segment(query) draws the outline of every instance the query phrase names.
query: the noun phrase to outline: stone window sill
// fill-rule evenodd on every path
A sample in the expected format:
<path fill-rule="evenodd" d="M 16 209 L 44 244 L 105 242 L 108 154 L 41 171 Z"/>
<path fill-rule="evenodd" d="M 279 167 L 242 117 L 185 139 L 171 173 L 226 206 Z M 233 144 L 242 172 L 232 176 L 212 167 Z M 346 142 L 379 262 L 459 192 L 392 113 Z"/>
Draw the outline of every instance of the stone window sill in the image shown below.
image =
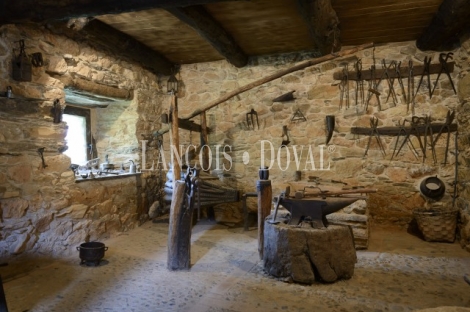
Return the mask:
<path fill-rule="evenodd" d="M 93 178 L 88 178 L 76 177 L 75 182 L 76 183 L 78 183 L 90 181 L 100 181 L 105 180 L 118 179 L 128 177 L 137 176 L 141 175 L 141 172 L 137 172 L 139 173 L 126 173 L 112 174 L 108 174 L 104 176 L 97 176 L 97 175 Z"/>

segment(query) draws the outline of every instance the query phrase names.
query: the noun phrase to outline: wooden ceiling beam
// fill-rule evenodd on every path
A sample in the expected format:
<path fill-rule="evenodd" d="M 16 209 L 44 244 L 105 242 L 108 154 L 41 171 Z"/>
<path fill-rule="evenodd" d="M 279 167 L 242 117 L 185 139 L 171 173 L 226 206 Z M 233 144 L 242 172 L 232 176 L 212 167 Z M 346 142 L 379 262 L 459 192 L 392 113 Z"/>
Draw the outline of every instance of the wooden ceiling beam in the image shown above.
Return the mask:
<path fill-rule="evenodd" d="M 187 7 L 169 8 L 168 11 L 183 22 L 187 24 L 212 45 L 228 62 L 237 67 L 242 67 L 246 65 L 248 61 L 248 57 L 231 36 L 209 13 L 203 6 L 189 6 Z"/>
<path fill-rule="evenodd" d="M 437 12 L 429 25 L 420 36 L 416 42 L 417 47 L 421 50 L 447 51 L 455 48 L 459 40 L 459 36 L 470 29 L 470 1 L 466 0 L 444 0 L 441 4 Z"/>
<path fill-rule="evenodd" d="M 104 51 L 124 58 L 124 60 L 138 63 L 144 68 L 156 74 L 170 75 L 175 65 L 160 54 L 146 46 L 127 34 L 123 33 L 108 25 L 96 19 L 89 21 L 81 30 L 75 30 L 68 27 L 64 21 L 52 21 L 45 24 L 49 30 L 56 34 L 64 35 L 74 40 L 88 44 L 98 50 Z"/>
<path fill-rule="evenodd" d="M 331 0 L 297 0 L 297 5 L 300 13 L 308 26 L 310 34 L 315 44 L 323 56 L 341 50 L 341 42 L 339 26 L 339 19 L 331 4 Z"/>
<path fill-rule="evenodd" d="M 145 0 L 128 0 L 124 1 L 120 0 L 83 0 L 79 1 L 75 0 L 59 0 L 55 1 L 45 0 L 23 0 L 19 1 L 7 0 L 0 0 L 0 25 L 4 24 L 28 22 L 42 22 L 50 20 L 75 18 L 82 17 L 91 17 L 108 14 L 115 14 L 159 8 L 181 7 L 228 1 L 243 1 L 241 0 Z"/>

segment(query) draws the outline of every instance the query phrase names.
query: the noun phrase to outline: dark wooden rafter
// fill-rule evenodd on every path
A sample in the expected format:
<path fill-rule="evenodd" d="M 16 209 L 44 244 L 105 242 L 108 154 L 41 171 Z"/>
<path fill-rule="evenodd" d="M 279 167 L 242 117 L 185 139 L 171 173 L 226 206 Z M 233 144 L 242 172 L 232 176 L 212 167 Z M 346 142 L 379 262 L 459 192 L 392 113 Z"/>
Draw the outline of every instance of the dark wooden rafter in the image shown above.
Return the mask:
<path fill-rule="evenodd" d="M 228 62 L 237 67 L 242 67 L 246 65 L 248 61 L 248 57 L 247 56 L 231 36 L 207 11 L 203 6 L 190 6 L 186 7 L 173 7 L 166 10 L 182 21 L 187 24 L 212 45 Z"/>
<path fill-rule="evenodd" d="M 108 14 L 116 14 L 158 8 L 162 8 L 181 7 L 228 1 L 241 1 L 239 0 L 137 0 L 128 0 L 124 1 L 120 0 L 83 0 L 79 1 L 75 0 L 59 0 L 55 1 L 45 0 L 23 0 L 19 1 L 7 0 L 0 0 L 0 25 L 5 24 L 27 22 L 42 22 L 50 20 L 75 18 L 80 17 L 90 17 Z"/>
<path fill-rule="evenodd" d="M 430 24 L 416 42 L 417 47 L 421 50 L 425 50 L 446 51 L 454 49 L 459 40 L 459 36 L 463 34 L 463 32 L 470 30 L 470 1 L 466 0 L 444 0 L 441 4 L 437 12 L 433 18 Z"/>
<path fill-rule="evenodd" d="M 340 23 L 336 13 L 331 4 L 331 0 L 297 0 L 297 5 L 300 13 L 307 24 L 312 38 L 319 51 L 324 55 L 339 51 L 341 47 L 339 24 Z"/>
<path fill-rule="evenodd" d="M 47 26 L 53 33 L 65 35 L 77 41 L 83 41 L 96 49 L 110 52 L 114 55 L 118 55 L 127 60 L 137 62 L 143 67 L 157 74 L 170 75 L 175 65 L 158 53 L 146 46 L 127 34 L 123 33 L 108 25 L 96 19 L 89 21 L 83 29 L 77 31 L 68 27 L 64 21 L 52 21 L 47 23 Z"/>

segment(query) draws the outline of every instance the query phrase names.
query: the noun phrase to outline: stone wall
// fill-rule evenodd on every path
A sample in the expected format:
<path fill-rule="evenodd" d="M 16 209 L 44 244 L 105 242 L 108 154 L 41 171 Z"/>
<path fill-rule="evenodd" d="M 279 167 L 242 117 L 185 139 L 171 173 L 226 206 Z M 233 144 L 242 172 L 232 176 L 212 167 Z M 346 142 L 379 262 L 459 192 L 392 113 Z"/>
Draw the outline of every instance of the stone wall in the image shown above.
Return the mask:
<path fill-rule="evenodd" d="M 391 159 L 397 137 L 381 136 L 387 154 L 383 156 L 374 137 L 367 154 L 368 135 L 351 135 L 351 127 L 369 127 L 371 116 L 378 117 L 378 127 L 395 126 L 412 116 L 406 105 L 397 81 L 395 85 L 399 103 L 393 106 L 391 98 L 386 102 L 388 87 L 386 81 L 381 82 L 381 111 L 375 98 L 370 101 L 367 111 L 361 112 L 363 105 L 355 106 L 354 97 L 355 84 L 351 81 L 349 87 L 350 108 L 339 108 L 340 96 L 339 81 L 333 79 L 334 73 L 340 71 L 347 62 L 351 71 L 357 59 L 361 59 L 363 69 L 369 69 L 375 60 L 377 68 L 382 68 L 381 60 L 401 62 L 405 66 L 411 58 L 415 66 L 422 65 L 425 57 L 430 55 L 433 64 L 438 63 L 438 53 L 419 51 L 412 41 L 379 46 L 359 52 L 352 56 L 327 62 L 289 74 L 240 94 L 208 111 L 208 125 L 212 131 L 209 140 L 214 158 L 216 144 L 230 146 L 228 152 L 229 158 L 220 157 L 220 165 L 217 169 L 213 158 L 212 168 L 223 172 L 223 179 L 233 184 L 243 192 L 254 192 L 262 155 L 262 140 L 272 142 L 273 152 L 272 157 L 269 143 L 265 144 L 265 158 L 268 166 L 273 159 L 270 177 L 273 183 L 273 194 L 277 195 L 288 185 L 296 191 L 295 170 L 302 170 L 302 182 L 306 182 L 311 175 L 326 180 L 341 180 L 351 186 L 362 186 L 378 188 L 378 192 L 369 196 L 367 208 L 369 218 L 374 222 L 408 226 L 412 220 L 412 209 L 426 205 L 418 189 L 420 181 L 426 176 L 437 175 L 446 182 L 447 191 L 443 201 L 452 202 L 452 189 L 451 184 L 454 180 L 454 133 L 450 138 L 450 150 L 447 164 L 443 165 L 446 135 L 441 136 L 436 145 L 437 163 L 433 161 L 428 143 L 427 158 L 422 162 L 422 151 L 416 159 L 410 147 L 405 145 L 400 154 Z M 222 61 L 182 66 L 180 74 L 185 89 L 179 94 L 179 115 L 183 118 L 199 108 L 235 89 L 280 70 L 288 68 L 311 56 L 307 54 L 293 54 L 276 57 L 265 57 L 253 58 L 248 66 L 238 69 Z M 456 64 L 452 77 L 460 94 L 455 95 L 446 76 L 441 75 L 438 87 L 430 100 L 426 77 L 415 99 L 415 116 L 431 116 L 433 122 L 444 122 L 448 110 L 457 110 L 459 117 L 459 142 L 462 155 L 460 170 L 462 177 L 468 171 L 467 152 L 468 154 L 467 121 L 462 124 L 467 104 L 462 105 L 468 97 L 464 82 L 468 69 L 468 49 L 463 48 L 453 51 Z M 328 147 L 324 146 L 326 134 L 325 117 L 329 114 L 337 118 L 333 137 Z M 253 130 L 247 126 L 246 115 L 251 109 L 257 110 L 260 127 Z M 295 100 L 284 102 L 273 102 L 273 98 L 294 90 Z M 290 143 L 286 148 L 280 148 L 283 138 L 283 126 L 287 126 Z M 306 117 L 307 122 L 290 122 L 297 109 Z M 182 131 L 181 144 L 189 144 L 188 133 Z M 465 218 L 467 233 L 463 237 L 464 245 L 468 245 L 468 214 Z M 294 145 L 300 160 L 296 169 Z M 431 74 L 431 84 L 435 82 L 438 74 Z M 415 147 L 419 146 L 417 138 L 413 136 L 412 141 Z M 414 76 L 415 89 L 421 76 Z M 290 165 L 286 160 L 290 151 Z M 230 170 L 222 170 L 223 163 Z M 304 149 L 300 159 L 300 150 L 303 145 Z M 365 81 L 366 96 L 368 86 Z"/>
<path fill-rule="evenodd" d="M 65 107 L 65 88 L 68 82 L 79 80 L 92 84 L 98 90 L 112 88 L 129 91 L 129 100 L 111 104 L 106 108 L 95 108 L 93 121 L 95 125 L 94 134 L 100 158 L 107 154 L 118 165 L 132 159 L 140 166 L 141 141 L 161 127 L 159 121 L 162 93 L 158 78 L 135 64 L 131 64 L 61 36 L 52 35 L 45 28 L 9 25 L 0 27 L 0 96 L 7 86 L 12 86 L 14 99 L 0 98 L 0 250 L 0 258 L 10 259 L 11 255 L 28 254 L 58 255 L 75 251 L 75 247 L 82 242 L 102 239 L 137 226 L 147 218 L 148 200 L 154 201 L 160 185 L 155 182 L 157 172 L 145 172 L 141 175 L 108 180 L 96 180 L 77 183 L 70 168 L 70 159 L 61 153 L 66 147 L 65 137 L 67 129 L 65 123 L 53 123 L 51 109 L 56 98 Z M 13 53 L 18 53 L 18 42 L 21 38 L 25 41 L 26 53 L 30 55 L 36 52 L 42 52 L 44 66 L 33 68 L 32 82 L 18 82 L 11 78 L 11 64 Z M 47 167 L 43 167 L 38 150 L 44 146 L 44 160 Z M 147 152 L 151 154 L 156 152 L 151 149 Z"/>

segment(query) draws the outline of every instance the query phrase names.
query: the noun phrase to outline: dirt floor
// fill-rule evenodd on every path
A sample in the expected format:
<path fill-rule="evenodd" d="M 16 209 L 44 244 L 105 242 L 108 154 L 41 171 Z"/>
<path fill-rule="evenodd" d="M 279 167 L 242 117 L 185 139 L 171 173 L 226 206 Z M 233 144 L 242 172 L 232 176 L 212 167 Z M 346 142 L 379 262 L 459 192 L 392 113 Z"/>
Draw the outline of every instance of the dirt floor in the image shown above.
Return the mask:
<path fill-rule="evenodd" d="M 353 278 L 329 284 L 302 285 L 282 282 L 265 273 L 257 251 L 257 229 L 230 228 L 207 221 L 201 221 L 193 227 L 191 251 L 191 269 L 187 271 L 167 271 L 167 251 L 168 223 L 163 220 L 159 222 L 147 222 L 143 226 L 103 242 L 109 247 L 102 262 L 97 267 L 81 265 L 77 252 L 73 256 L 62 259 L 45 259 L 23 262 L 23 268 L 28 271 L 19 275 L 10 273 L 19 266 L 17 261 L 0 268 L 0 273 L 3 277 L 7 304 L 10 312 L 55 312 L 133 311 L 137 312 L 172 311 L 218 311 L 222 312 L 257 311 L 409 311 L 446 306 L 461 307 L 442 309 L 438 311 L 470 311 L 470 286 L 463 277 L 470 274 L 470 253 L 465 251 L 456 243 L 429 243 L 401 229 L 374 226 L 371 230 L 369 249 L 357 252 L 358 259 Z"/>

